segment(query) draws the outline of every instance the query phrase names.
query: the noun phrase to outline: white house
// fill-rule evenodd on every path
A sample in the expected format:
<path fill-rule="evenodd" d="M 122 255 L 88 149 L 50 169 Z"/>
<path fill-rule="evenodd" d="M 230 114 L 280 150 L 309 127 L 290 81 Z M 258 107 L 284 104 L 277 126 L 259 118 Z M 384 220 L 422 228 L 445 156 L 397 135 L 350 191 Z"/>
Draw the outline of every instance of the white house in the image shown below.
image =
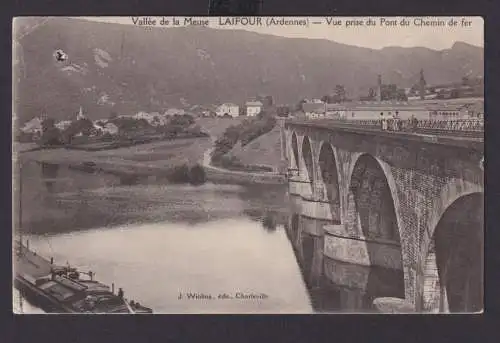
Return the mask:
<path fill-rule="evenodd" d="M 185 114 L 185 110 L 183 109 L 171 108 L 167 110 L 166 110 L 164 114 L 164 116 L 172 116 L 177 114 L 179 115 L 183 115 Z"/>
<path fill-rule="evenodd" d="M 235 104 L 231 103 L 225 103 L 217 107 L 216 111 L 216 115 L 221 117 L 227 114 L 228 115 L 234 117 L 240 116 L 239 115 L 239 106 Z"/>
<path fill-rule="evenodd" d="M 119 130 L 117 126 L 115 124 L 111 123 L 106 123 L 101 129 L 103 133 L 108 133 L 112 135 L 113 135 L 117 134 Z"/>
<path fill-rule="evenodd" d="M 430 114 L 431 118 L 440 120 L 459 119 L 466 119 L 470 117 L 470 113 L 469 112 L 467 106 L 459 104 L 437 104 L 439 105 L 430 107 Z"/>
<path fill-rule="evenodd" d="M 263 103 L 259 101 L 250 101 L 245 104 L 246 108 L 246 115 L 250 117 L 256 116 L 257 115 L 262 111 Z"/>
<path fill-rule="evenodd" d="M 307 118 L 311 119 L 324 118 L 325 116 L 325 103 L 319 102 L 307 102 L 302 104 L 302 110 Z"/>
<path fill-rule="evenodd" d="M 325 117 L 331 119 L 343 119 L 347 118 L 347 109 L 345 106 L 338 104 L 325 104 Z"/>
<path fill-rule="evenodd" d="M 25 133 L 41 133 L 42 129 L 42 119 L 38 117 L 36 117 L 31 120 L 25 123 L 21 129 L 20 130 Z"/>
<path fill-rule="evenodd" d="M 147 121 L 150 125 L 155 126 L 164 125 L 165 123 L 165 117 L 156 112 L 153 113 L 139 112 L 132 117 L 137 120 L 143 119 Z"/>

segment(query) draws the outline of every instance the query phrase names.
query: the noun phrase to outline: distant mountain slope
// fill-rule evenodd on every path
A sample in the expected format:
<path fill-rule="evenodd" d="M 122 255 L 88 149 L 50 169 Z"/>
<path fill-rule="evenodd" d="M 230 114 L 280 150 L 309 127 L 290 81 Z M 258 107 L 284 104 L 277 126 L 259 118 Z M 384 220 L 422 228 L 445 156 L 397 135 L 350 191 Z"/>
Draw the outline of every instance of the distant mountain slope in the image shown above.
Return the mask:
<path fill-rule="evenodd" d="M 229 101 L 240 103 L 257 94 L 272 94 L 279 103 L 295 103 L 302 97 L 319 96 L 331 92 L 338 83 L 344 84 L 350 94 L 364 92 L 376 82 L 376 75 L 381 72 L 385 82 L 395 82 L 402 86 L 411 86 L 417 79 L 420 68 L 424 69 L 428 84 L 460 81 L 463 76 L 483 75 L 483 49 L 463 43 L 457 43 L 450 49 L 439 51 L 423 48 L 407 48 L 393 47 L 376 50 L 345 45 L 325 40 L 294 39 L 260 34 L 244 31 L 219 30 L 191 27 L 150 29 L 128 25 L 101 23 L 75 19 L 53 18 L 37 27 L 29 34 L 21 38 L 15 48 L 14 65 L 18 82 L 16 111 L 22 122 L 39 115 L 41 111 L 60 119 L 73 117 L 81 104 L 91 118 L 106 117 L 112 112 L 128 113 L 140 110 L 162 111 L 171 106 L 182 106 L 188 104 L 210 104 Z M 53 57 L 55 49 L 62 49 L 70 56 L 68 61 L 58 64 Z M 27 26 L 40 24 L 35 21 Z"/>

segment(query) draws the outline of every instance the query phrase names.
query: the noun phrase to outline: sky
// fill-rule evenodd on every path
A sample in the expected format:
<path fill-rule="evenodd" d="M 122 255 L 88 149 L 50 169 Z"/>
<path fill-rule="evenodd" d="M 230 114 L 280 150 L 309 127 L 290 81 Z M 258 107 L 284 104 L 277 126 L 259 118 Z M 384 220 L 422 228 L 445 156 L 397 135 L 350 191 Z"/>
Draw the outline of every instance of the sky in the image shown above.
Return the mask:
<path fill-rule="evenodd" d="M 265 22 L 268 17 L 262 17 L 262 25 L 244 25 L 240 24 L 228 25 L 221 25 L 228 17 L 192 17 L 199 20 L 206 19 L 210 20 L 209 27 L 219 29 L 241 29 L 261 33 L 287 37 L 300 38 L 326 39 L 340 43 L 370 48 L 378 49 L 390 46 L 415 47 L 425 47 L 438 50 L 450 48 L 457 40 L 481 47 L 484 47 L 484 26 L 482 17 L 351 17 L 273 17 L 278 19 L 282 18 L 291 19 L 302 19 L 309 22 L 309 26 L 285 25 L 269 25 Z M 79 17 L 87 20 L 134 25 L 133 17 Z M 428 22 L 441 20 L 445 26 L 432 26 L 418 25 L 421 20 Z M 332 18 L 336 20 L 341 20 L 340 27 L 327 24 L 327 18 Z M 356 20 L 363 23 L 363 26 L 354 26 L 346 27 L 348 21 Z M 162 17 L 146 17 L 152 19 L 156 19 L 156 27 L 161 27 L 159 23 Z M 369 18 L 376 24 L 372 26 L 365 26 Z M 186 17 L 176 17 L 182 26 Z M 172 27 L 172 16 L 165 16 L 170 22 L 168 27 Z M 401 26 L 402 19 L 406 19 L 409 25 Z M 454 18 L 456 25 L 450 27 L 450 22 Z M 390 25 L 390 20 L 395 21 L 396 26 Z M 321 22 L 316 25 L 312 22 Z M 384 18 L 386 23 L 381 23 Z"/>

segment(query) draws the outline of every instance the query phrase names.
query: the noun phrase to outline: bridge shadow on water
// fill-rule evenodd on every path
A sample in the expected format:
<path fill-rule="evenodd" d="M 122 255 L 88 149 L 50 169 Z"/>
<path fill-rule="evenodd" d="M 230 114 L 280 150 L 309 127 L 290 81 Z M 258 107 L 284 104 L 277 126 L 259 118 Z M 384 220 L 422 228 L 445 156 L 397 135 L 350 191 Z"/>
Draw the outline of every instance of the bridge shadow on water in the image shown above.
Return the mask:
<path fill-rule="evenodd" d="M 285 228 L 295 254 L 305 284 L 308 290 L 311 304 L 315 312 L 322 313 L 375 313 L 373 306 L 373 299 L 380 297 L 395 297 L 404 298 L 404 280 L 402 271 L 372 266 L 365 266 L 332 259 L 323 255 L 324 238 L 310 235 L 302 230 L 298 214 L 291 214 L 291 218 Z"/>

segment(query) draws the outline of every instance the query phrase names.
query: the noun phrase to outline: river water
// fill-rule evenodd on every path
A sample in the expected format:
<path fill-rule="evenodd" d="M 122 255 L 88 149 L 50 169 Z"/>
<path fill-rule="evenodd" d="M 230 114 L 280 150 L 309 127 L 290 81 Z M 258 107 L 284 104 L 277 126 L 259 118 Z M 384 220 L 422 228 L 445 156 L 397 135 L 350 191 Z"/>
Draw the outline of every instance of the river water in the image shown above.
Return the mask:
<path fill-rule="evenodd" d="M 367 291 L 330 285 L 332 289 L 308 287 L 300 258 L 295 253 L 286 231 L 291 213 L 288 211 L 286 186 L 247 186 L 209 183 L 199 186 L 182 185 L 146 184 L 123 185 L 117 177 L 72 170 L 65 167 L 45 166 L 32 162 L 23 166 L 22 207 L 23 238 L 29 239 L 30 247 L 44 257 L 53 257 L 56 264 L 69 264 L 85 271 L 92 270 L 97 280 L 123 288 L 126 297 L 153 308 L 155 313 L 298 313 L 368 311 L 372 298 Z M 14 311 L 20 313 L 38 313 L 42 311 L 24 300 L 14 291 Z M 355 265 L 353 273 L 371 273 Z M 190 299 L 190 294 L 194 294 L 204 299 Z M 342 270 L 350 267 L 336 266 Z"/>

